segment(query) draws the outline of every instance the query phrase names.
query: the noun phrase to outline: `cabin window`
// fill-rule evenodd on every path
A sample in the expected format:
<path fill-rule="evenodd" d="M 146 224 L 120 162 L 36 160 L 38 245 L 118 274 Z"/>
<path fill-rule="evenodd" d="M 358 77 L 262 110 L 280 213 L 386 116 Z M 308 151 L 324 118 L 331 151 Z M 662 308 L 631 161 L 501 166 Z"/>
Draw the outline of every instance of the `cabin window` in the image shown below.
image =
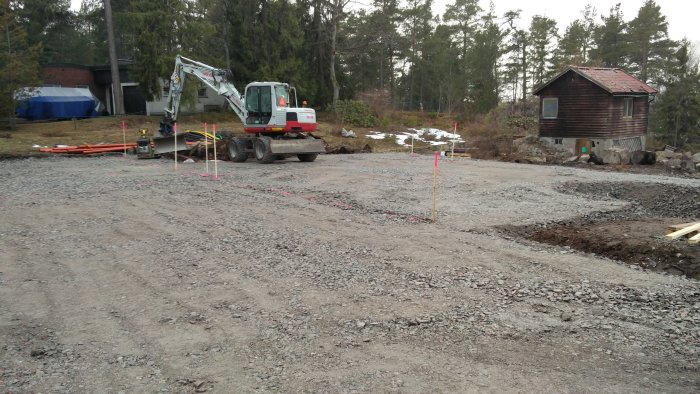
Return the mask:
<path fill-rule="evenodd" d="M 557 119 L 558 113 L 558 98 L 542 98 L 542 118 L 547 119 Z"/>
<path fill-rule="evenodd" d="M 557 145 L 562 145 L 563 143 L 563 138 L 555 138 L 554 140 L 554 144 Z"/>
<path fill-rule="evenodd" d="M 624 98 L 623 113 L 623 117 L 632 117 L 633 115 L 633 98 L 629 97 L 628 98 Z"/>

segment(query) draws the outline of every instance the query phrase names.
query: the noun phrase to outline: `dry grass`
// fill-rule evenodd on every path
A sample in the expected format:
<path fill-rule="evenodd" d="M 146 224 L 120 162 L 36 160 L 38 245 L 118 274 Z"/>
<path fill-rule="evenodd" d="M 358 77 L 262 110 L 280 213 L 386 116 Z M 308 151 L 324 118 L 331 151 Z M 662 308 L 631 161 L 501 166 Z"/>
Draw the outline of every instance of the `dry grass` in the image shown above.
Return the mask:
<path fill-rule="evenodd" d="M 43 155 L 34 145 L 50 147 L 58 144 L 67 145 L 110 143 L 121 143 L 123 139 L 121 128 L 122 117 L 100 117 L 73 121 L 40 122 L 19 124 L 15 130 L 0 132 L 0 157 L 21 157 Z M 351 151 L 394 152 L 406 152 L 408 148 L 397 145 L 393 140 L 376 140 L 365 137 L 371 131 L 401 132 L 408 127 L 434 127 L 450 131 L 453 121 L 450 117 L 428 113 L 393 112 L 388 114 L 380 126 L 373 128 L 358 128 L 335 123 L 331 113 L 318 112 L 319 127 L 315 135 L 324 139 L 331 149 L 343 147 Z M 232 112 L 209 112 L 197 114 L 179 116 L 178 130 L 204 130 L 204 122 L 216 123 L 218 131 L 226 131 L 243 134 L 243 128 L 238 118 Z M 135 142 L 139 135 L 139 129 L 144 128 L 152 132 L 159 128 L 160 116 L 127 116 L 123 118 L 125 125 L 127 142 Z M 342 138 L 340 132 L 343 127 L 354 130 L 358 138 Z M 432 149 L 429 143 L 416 142 L 414 148 L 416 152 L 427 151 Z"/>
<path fill-rule="evenodd" d="M 101 117 L 89 119 L 48 122 L 38 122 L 19 124 L 14 130 L 3 131 L 0 136 L 4 139 L 0 143 L 0 157 L 21 157 L 43 155 L 34 145 L 50 147 L 58 144 L 72 145 L 108 143 L 121 143 L 123 139 L 121 124 L 122 118 L 112 117 Z M 204 130 L 204 121 L 216 122 L 218 131 L 225 131 L 242 132 L 242 127 L 238 119 L 232 114 L 218 113 L 205 113 L 201 114 L 180 116 L 179 130 Z M 145 128 L 152 132 L 159 128 L 160 116 L 124 116 L 126 142 L 134 142 L 139 137 L 139 128 Z"/>

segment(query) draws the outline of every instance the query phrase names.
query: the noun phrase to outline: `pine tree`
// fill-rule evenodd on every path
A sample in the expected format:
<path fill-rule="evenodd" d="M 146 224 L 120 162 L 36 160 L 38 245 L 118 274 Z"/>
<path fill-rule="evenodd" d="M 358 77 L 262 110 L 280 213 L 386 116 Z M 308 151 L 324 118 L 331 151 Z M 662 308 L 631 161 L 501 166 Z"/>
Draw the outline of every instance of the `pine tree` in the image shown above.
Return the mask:
<path fill-rule="evenodd" d="M 690 55 L 690 46 L 687 41 L 683 41 L 674 56 L 672 65 L 668 70 L 669 78 L 667 87 L 659 96 L 650 115 L 653 130 L 663 138 L 665 142 L 677 146 L 682 146 L 689 142 L 700 143 L 700 72 L 697 61 L 693 61 Z"/>
<path fill-rule="evenodd" d="M 474 43 L 470 51 L 468 73 L 470 77 L 470 91 L 469 100 L 471 113 L 480 114 L 486 113 L 498 105 L 500 86 L 499 81 L 500 59 L 503 53 L 503 44 L 504 33 L 496 22 L 492 4 L 490 12 L 484 16 L 474 35 Z"/>
<path fill-rule="evenodd" d="M 554 72 L 553 57 L 554 49 L 556 46 L 556 40 L 558 37 L 556 22 L 551 18 L 535 15 L 532 20 L 529 35 L 531 45 L 530 56 L 530 62 L 532 70 L 532 78 L 535 85 L 543 83 Z"/>
<path fill-rule="evenodd" d="M 594 20 L 596 13 L 595 9 L 590 4 L 582 12 L 582 19 L 575 20 L 568 26 L 564 35 L 559 41 L 558 47 L 555 56 L 554 64 L 559 71 L 569 65 L 589 65 L 590 61 L 590 52 L 593 41 L 593 34 L 596 28 Z"/>
<path fill-rule="evenodd" d="M 629 49 L 628 38 L 625 33 L 626 25 L 623 19 L 623 15 L 619 2 L 616 6 L 611 8 L 608 16 L 600 16 L 603 24 L 596 28 L 594 34 L 595 49 L 591 52 L 592 61 L 600 66 L 617 68 L 626 66 Z"/>
<path fill-rule="evenodd" d="M 642 81 L 658 85 L 663 77 L 662 73 L 666 65 L 666 59 L 671 58 L 676 44 L 668 38 L 668 24 L 658 5 L 652 0 L 647 0 L 639 10 L 638 15 L 628 24 L 628 33 L 630 45 L 631 64 L 634 70 Z"/>
<path fill-rule="evenodd" d="M 5 33 L 5 37 L 0 42 L 0 116 L 8 119 L 8 127 L 14 127 L 15 111 L 17 103 L 30 95 L 33 90 L 24 88 L 31 88 L 40 85 L 39 70 L 39 59 L 41 51 L 41 43 L 30 45 L 27 35 L 22 24 L 17 22 L 17 18 L 12 9 L 6 5 L 1 5 L 0 10 L 0 29 Z"/>

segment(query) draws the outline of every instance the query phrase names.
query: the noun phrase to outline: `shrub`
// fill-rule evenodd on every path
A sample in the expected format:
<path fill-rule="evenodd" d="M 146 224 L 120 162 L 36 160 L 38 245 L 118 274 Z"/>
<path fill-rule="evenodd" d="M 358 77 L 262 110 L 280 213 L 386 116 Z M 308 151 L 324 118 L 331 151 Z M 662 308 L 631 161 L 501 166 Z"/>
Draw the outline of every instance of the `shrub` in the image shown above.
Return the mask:
<path fill-rule="evenodd" d="M 372 109 L 365 102 L 354 100 L 339 100 L 335 107 L 336 113 L 342 123 L 360 127 L 370 127 L 379 125 L 379 121 Z"/>

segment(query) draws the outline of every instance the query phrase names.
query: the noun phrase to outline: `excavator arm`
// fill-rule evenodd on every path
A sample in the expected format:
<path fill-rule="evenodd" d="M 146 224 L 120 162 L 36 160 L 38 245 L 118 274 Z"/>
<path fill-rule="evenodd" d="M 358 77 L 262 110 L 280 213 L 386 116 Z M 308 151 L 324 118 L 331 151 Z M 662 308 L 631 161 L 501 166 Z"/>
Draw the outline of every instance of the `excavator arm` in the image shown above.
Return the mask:
<path fill-rule="evenodd" d="M 170 80 L 170 88 L 166 102 L 166 106 L 165 110 L 167 121 L 176 122 L 177 118 L 186 75 L 191 75 L 193 76 L 225 98 L 229 106 L 236 114 L 244 124 L 246 117 L 245 106 L 243 98 L 234 85 L 232 72 L 229 70 L 218 69 L 200 62 L 177 55 L 174 70 Z"/>

